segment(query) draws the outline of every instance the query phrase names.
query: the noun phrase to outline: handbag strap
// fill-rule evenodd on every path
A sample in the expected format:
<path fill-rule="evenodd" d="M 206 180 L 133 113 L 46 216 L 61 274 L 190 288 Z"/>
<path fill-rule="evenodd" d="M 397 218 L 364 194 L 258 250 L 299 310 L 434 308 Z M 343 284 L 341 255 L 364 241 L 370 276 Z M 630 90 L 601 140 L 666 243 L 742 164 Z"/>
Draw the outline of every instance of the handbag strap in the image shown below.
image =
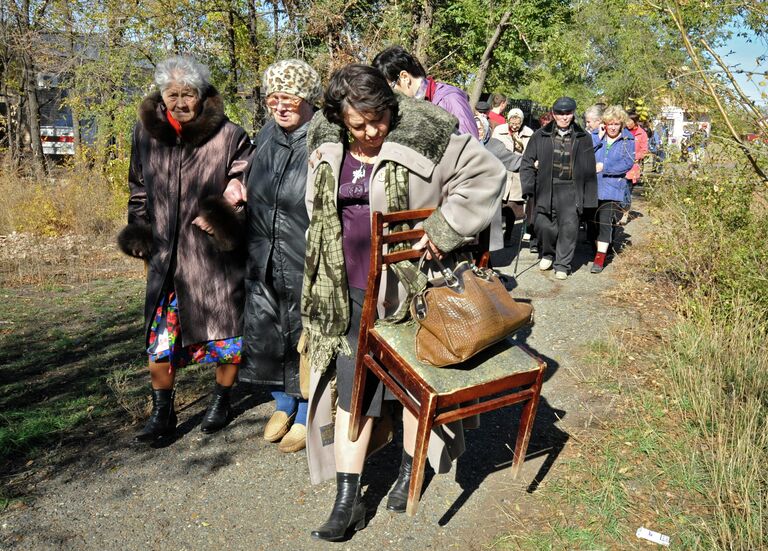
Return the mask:
<path fill-rule="evenodd" d="M 424 253 L 423 253 L 419 263 L 419 269 L 421 269 L 428 254 L 431 254 L 431 261 L 436 264 L 446 284 L 451 287 L 456 286 L 458 282 L 458 279 L 451 268 L 446 267 L 438 257 L 438 251 L 434 247 L 430 241 L 427 241 Z"/>

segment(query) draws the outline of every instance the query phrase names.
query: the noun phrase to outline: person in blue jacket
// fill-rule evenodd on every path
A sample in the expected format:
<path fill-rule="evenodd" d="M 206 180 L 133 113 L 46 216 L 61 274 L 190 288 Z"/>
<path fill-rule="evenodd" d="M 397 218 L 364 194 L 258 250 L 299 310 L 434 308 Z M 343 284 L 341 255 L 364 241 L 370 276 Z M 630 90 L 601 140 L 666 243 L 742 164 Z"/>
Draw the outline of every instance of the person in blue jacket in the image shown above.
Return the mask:
<path fill-rule="evenodd" d="M 620 204 L 626 196 L 628 183 L 626 173 L 633 167 L 635 156 L 635 148 L 634 137 L 625 127 L 629 115 L 619 106 L 610 106 L 603 111 L 603 127 L 598 133 L 599 140 L 595 143 L 595 157 L 598 182 L 598 204 L 590 232 L 591 237 L 596 240 L 596 254 L 591 267 L 591 273 L 599 273 L 603 270 L 607 253 L 613 241 L 613 230 L 622 213 Z"/>

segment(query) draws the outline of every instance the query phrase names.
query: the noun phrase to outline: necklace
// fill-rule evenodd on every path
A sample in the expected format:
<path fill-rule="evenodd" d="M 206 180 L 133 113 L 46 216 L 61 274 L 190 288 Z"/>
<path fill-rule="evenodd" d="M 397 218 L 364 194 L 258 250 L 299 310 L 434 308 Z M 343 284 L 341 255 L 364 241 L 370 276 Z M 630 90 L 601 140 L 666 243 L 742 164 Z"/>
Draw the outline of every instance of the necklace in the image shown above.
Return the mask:
<path fill-rule="evenodd" d="M 366 174 L 366 170 L 365 163 L 361 160 L 359 160 L 360 164 L 358 168 L 353 171 L 352 176 L 352 184 L 356 184 L 359 180 L 364 178 Z"/>
<path fill-rule="evenodd" d="M 352 184 L 355 184 L 366 176 L 367 168 L 367 164 L 375 163 L 376 156 L 371 156 L 361 151 L 354 151 L 354 153 L 350 147 L 349 155 L 360 163 L 360 166 L 352 172 Z"/>

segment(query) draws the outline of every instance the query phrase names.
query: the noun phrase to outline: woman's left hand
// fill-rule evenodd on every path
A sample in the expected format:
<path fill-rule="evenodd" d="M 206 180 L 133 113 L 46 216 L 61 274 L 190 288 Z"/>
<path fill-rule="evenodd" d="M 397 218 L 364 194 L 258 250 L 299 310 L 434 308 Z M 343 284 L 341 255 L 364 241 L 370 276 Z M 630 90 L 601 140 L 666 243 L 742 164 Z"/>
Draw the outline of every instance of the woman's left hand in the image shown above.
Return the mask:
<path fill-rule="evenodd" d="M 425 234 L 412 248 L 416 250 L 422 250 L 426 248 L 429 243 L 429 247 L 426 254 L 427 259 L 430 260 L 432 259 L 432 255 L 430 251 L 437 251 L 437 257 L 440 261 L 445 257 L 445 253 L 439 250 L 439 249 L 434 243 L 430 241 L 429 237 Z"/>
<path fill-rule="evenodd" d="M 214 233 L 212 225 L 202 216 L 197 216 L 192 222 L 192 224 L 210 235 Z"/>

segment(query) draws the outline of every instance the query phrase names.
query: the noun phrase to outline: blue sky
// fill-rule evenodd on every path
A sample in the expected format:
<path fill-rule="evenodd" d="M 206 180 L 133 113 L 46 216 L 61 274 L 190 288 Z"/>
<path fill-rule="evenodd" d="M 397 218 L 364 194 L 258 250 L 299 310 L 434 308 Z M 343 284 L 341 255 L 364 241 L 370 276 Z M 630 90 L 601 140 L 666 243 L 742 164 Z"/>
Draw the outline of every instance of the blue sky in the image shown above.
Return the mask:
<path fill-rule="evenodd" d="M 734 36 L 722 47 L 716 49 L 717 53 L 728 65 L 731 70 L 740 69 L 764 73 L 768 72 L 768 46 L 765 39 L 761 40 L 749 31 L 747 38 L 735 34 L 746 29 L 734 25 Z M 736 78 L 743 90 L 748 96 L 759 104 L 768 105 L 768 98 L 760 96 L 762 92 L 768 95 L 768 85 L 759 86 L 759 83 L 768 81 L 768 77 L 761 75 L 753 75 L 751 82 L 745 74 L 737 74 Z"/>

